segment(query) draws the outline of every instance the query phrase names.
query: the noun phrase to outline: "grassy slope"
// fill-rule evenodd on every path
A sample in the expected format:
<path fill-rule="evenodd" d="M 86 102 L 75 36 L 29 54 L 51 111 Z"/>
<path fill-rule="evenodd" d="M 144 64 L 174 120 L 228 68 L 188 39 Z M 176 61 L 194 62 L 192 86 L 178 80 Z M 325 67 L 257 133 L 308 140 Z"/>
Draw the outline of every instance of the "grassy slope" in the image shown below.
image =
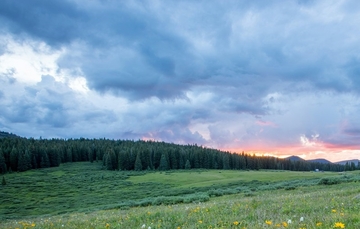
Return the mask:
<path fill-rule="evenodd" d="M 294 190 L 258 191 L 245 193 L 218 198 L 212 198 L 210 202 L 199 204 L 183 204 L 171 206 L 156 206 L 123 210 L 99 211 L 95 209 L 111 208 L 115 202 L 145 198 L 162 195 L 180 195 L 184 190 L 193 192 L 207 190 L 211 188 L 242 186 L 253 180 L 271 182 L 298 179 L 306 179 L 318 177 L 329 176 L 331 173 L 244 171 L 187 171 L 140 174 L 128 172 L 120 172 L 101 170 L 100 163 L 67 163 L 60 167 L 9 174 L 5 176 L 8 184 L 0 187 L 0 217 L 4 219 L 15 218 L 18 222 L 6 220 L 0 223 L 0 228 L 6 227 L 13 228 L 21 226 L 20 219 L 26 217 L 28 221 L 22 221 L 23 225 L 30 227 L 32 223 L 41 228 L 60 228 L 63 224 L 68 228 L 105 228 L 107 223 L 114 228 L 138 228 L 143 224 L 150 225 L 154 228 L 175 228 L 179 226 L 183 228 L 230 228 L 236 222 L 248 228 L 263 228 L 265 220 L 272 220 L 272 226 L 288 219 L 297 220 L 301 216 L 306 217 L 307 228 L 313 228 L 315 221 L 321 221 L 326 229 L 336 221 L 344 221 L 348 225 L 359 226 L 346 228 L 360 228 L 357 214 L 359 207 L 359 199 L 353 197 L 360 193 L 359 183 L 350 183 L 338 185 L 326 186 L 301 187 Z M 339 176 L 337 173 L 331 176 Z M 337 213 L 332 212 L 333 208 Z"/>
<path fill-rule="evenodd" d="M 129 181 L 136 183 L 142 183 L 148 181 L 155 181 L 160 183 L 167 184 L 175 185 L 179 187 L 199 187 L 217 185 L 221 184 L 225 185 L 240 182 L 238 181 L 247 182 L 254 181 L 254 180 L 270 182 L 282 181 L 298 179 L 308 179 L 329 176 L 329 174 L 333 175 L 335 173 L 324 173 L 304 172 L 282 171 L 249 171 L 239 170 L 241 171 L 233 170 L 217 170 L 199 171 L 194 171 L 171 172 L 155 173 L 150 173 L 143 176 L 135 176 L 130 178 Z"/>
<path fill-rule="evenodd" d="M 0 223 L 1 228 L 25 228 L 22 226 L 41 228 L 140 228 L 144 223 L 147 227 L 156 228 L 248 228 L 254 229 L 273 228 L 341 228 L 341 224 L 348 228 L 356 229 L 360 227 L 360 219 L 358 215 L 360 208 L 360 199 L 355 197 L 360 194 L 360 188 L 351 183 L 329 186 L 322 186 L 304 187 L 294 190 L 260 191 L 250 197 L 239 194 L 220 197 L 215 198 L 208 202 L 165 206 L 155 206 L 131 208 L 127 210 L 118 210 L 96 211 L 89 213 L 74 213 L 57 216 L 36 218 L 26 220 L 10 221 Z M 301 216 L 305 220 L 300 222 Z M 288 225 L 288 220 L 292 221 Z"/>

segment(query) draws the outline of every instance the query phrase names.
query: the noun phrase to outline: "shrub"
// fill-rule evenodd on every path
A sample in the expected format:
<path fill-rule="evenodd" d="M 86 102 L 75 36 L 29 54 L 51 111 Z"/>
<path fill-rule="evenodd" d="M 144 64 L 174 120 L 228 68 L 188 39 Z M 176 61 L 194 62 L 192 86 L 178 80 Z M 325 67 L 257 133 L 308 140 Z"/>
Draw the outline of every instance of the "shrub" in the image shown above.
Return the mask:
<path fill-rule="evenodd" d="M 341 183 L 341 180 L 339 178 L 333 177 L 326 177 L 328 178 L 324 178 L 320 179 L 319 183 L 317 184 L 322 185 L 332 185 Z"/>
<path fill-rule="evenodd" d="M 285 190 L 295 190 L 297 188 L 294 186 L 289 186 L 285 187 Z"/>

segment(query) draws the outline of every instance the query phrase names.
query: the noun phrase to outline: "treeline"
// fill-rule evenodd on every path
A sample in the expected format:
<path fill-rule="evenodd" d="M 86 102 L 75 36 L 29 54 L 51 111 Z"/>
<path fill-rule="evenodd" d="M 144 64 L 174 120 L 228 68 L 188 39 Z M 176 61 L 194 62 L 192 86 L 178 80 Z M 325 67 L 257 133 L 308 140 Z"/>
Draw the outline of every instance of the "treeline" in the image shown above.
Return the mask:
<path fill-rule="evenodd" d="M 15 138 L 20 137 L 14 134 L 2 131 L 0 131 L 0 138 Z"/>
<path fill-rule="evenodd" d="M 85 161 L 102 161 L 104 168 L 111 170 L 161 170 L 194 169 L 200 168 L 209 169 L 256 170 L 263 169 L 303 171 L 308 171 L 317 169 L 325 171 L 344 171 L 345 168 L 349 169 L 359 169 L 359 167 L 352 167 L 336 164 L 331 164 L 313 163 L 305 161 L 293 161 L 271 157 L 260 157 L 243 153 L 239 154 L 227 152 L 195 145 L 181 145 L 169 143 L 150 141 L 146 141 L 95 139 L 52 139 L 0 138 L 0 173 L 4 173 L 14 171 L 24 171 L 32 169 L 52 167 L 58 166 L 62 163 Z"/>

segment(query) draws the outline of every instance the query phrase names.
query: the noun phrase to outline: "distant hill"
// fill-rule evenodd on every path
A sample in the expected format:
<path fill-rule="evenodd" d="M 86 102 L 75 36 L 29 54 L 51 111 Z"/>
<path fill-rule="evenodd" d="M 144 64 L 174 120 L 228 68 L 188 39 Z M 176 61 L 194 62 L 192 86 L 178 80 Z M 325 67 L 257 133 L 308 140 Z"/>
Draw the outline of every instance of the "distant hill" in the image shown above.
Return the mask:
<path fill-rule="evenodd" d="M 321 159 L 317 159 L 307 160 L 308 162 L 319 163 L 327 164 L 328 163 L 333 163 L 325 159 L 319 158 Z"/>
<path fill-rule="evenodd" d="M 347 160 L 336 162 L 334 163 L 336 164 L 345 165 L 347 163 L 351 164 L 352 162 L 356 165 L 358 165 L 360 161 L 360 160 L 356 159 L 352 159 L 354 160 Z"/>
<path fill-rule="evenodd" d="M 14 134 L 2 131 L 0 131 L 0 138 L 17 138 L 20 137 Z"/>
<path fill-rule="evenodd" d="M 296 156 L 291 156 L 283 159 L 286 159 L 284 160 L 297 161 L 306 161 L 300 157 Z"/>
<path fill-rule="evenodd" d="M 333 163 L 326 159 L 321 158 L 317 159 L 306 160 L 301 158 L 302 157 L 295 156 L 291 156 L 283 159 L 286 159 L 284 160 L 297 161 L 305 161 L 313 163 L 330 164 L 334 164 L 345 165 L 347 163 L 351 164 L 352 162 L 356 165 L 354 166 L 358 166 L 360 162 L 360 160 L 358 159 L 347 160 L 336 162 Z"/>
<path fill-rule="evenodd" d="M 300 157 L 296 156 L 289 156 L 291 157 L 284 158 L 284 159 L 292 161 L 304 161 L 313 163 L 317 163 L 328 164 L 328 163 L 332 164 L 333 163 L 325 159 L 319 158 L 320 159 L 316 159 L 306 160 Z"/>

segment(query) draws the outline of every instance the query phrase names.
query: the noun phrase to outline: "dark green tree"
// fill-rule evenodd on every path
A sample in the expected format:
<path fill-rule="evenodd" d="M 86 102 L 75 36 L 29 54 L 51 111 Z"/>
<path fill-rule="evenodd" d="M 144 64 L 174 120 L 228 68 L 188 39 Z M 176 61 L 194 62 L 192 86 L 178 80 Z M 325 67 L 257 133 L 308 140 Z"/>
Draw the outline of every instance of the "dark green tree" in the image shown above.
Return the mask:
<path fill-rule="evenodd" d="M 138 152 L 136 158 L 134 168 L 135 171 L 139 171 L 143 170 L 141 158 L 141 154 L 142 153 Z"/>
<path fill-rule="evenodd" d="M 162 171 L 170 169 L 169 168 L 168 161 L 167 161 L 165 153 L 164 152 L 161 156 L 160 160 L 160 164 L 158 169 Z"/>
<path fill-rule="evenodd" d="M 7 184 L 4 176 L 3 175 L 2 181 L 2 185 L 6 185 Z"/>
<path fill-rule="evenodd" d="M 26 153 L 20 153 L 18 161 L 18 171 L 22 172 L 25 171 L 32 169 L 31 160 L 30 155 L 28 151 L 24 152 Z"/>
<path fill-rule="evenodd" d="M 105 165 L 108 171 L 109 170 L 113 170 L 117 169 L 117 161 L 115 153 L 113 149 L 112 148 L 107 150 L 106 154 L 104 154 L 105 161 Z"/>
<path fill-rule="evenodd" d="M 4 155 L 0 147 L 0 174 L 5 174 L 7 172 L 7 168 Z"/>
<path fill-rule="evenodd" d="M 11 151 L 10 154 L 10 167 L 12 170 L 13 171 L 17 171 L 18 159 L 18 152 L 16 148 L 14 147 L 16 146 L 14 146 Z"/>
<path fill-rule="evenodd" d="M 50 167 L 50 163 L 48 155 L 46 152 L 43 152 L 41 158 L 40 167 L 42 168 L 46 168 Z"/>
<path fill-rule="evenodd" d="M 187 170 L 191 169 L 191 165 L 189 160 L 186 160 L 185 167 L 186 171 Z"/>
<path fill-rule="evenodd" d="M 230 158 L 229 153 L 228 155 L 227 153 L 223 155 L 223 169 L 227 170 L 230 169 Z"/>

